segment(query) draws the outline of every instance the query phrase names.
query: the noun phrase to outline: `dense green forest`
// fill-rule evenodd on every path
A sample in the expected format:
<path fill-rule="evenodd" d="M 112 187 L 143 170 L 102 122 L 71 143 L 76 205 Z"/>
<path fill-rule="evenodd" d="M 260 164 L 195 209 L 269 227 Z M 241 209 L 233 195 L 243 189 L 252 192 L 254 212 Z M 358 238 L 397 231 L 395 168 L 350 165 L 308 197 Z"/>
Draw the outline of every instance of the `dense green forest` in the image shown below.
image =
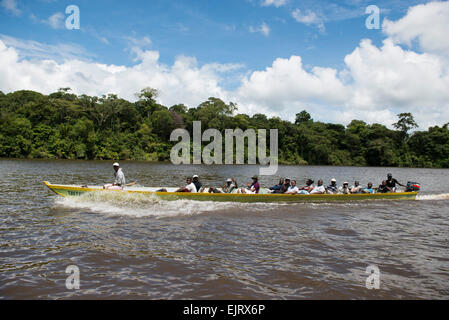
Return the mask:
<path fill-rule="evenodd" d="M 70 94 L 70 88 L 62 88 L 58 92 L 46 95 L 31 91 L 19 91 L 7 94 L 0 91 L 0 157 L 25 158 L 90 159 L 125 159 L 163 161 L 169 159 L 171 147 L 177 142 L 169 142 L 170 133 L 176 128 L 185 128 L 192 134 L 192 122 L 197 120 L 202 122 L 202 129 L 215 128 L 220 130 L 240 128 L 244 130 L 251 128 L 258 129 L 279 129 L 279 162 L 293 164 L 422 167 L 449 167 L 449 125 L 431 127 L 426 131 L 409 132 L 418 126 L 410 113 L 400 113 L 392 131 L 382 124 L 368 124 L 359 120 L 353 120 L 348 126 L 314 121 L 306 110 L 299 112 L 294 123 L 276 117 L 268 118 L 262 114 L 248 115 L 236 114 L 237 106 L 233 103 L 226 103 L 216 98 L 210 98 L 195 108 L 189 108 L 181 104 L 168 107 L 156 103 L 157 89 L 145 88 L 137 95 L 138 101 L 131 103 L 112 94 L 100 97 Z"/>

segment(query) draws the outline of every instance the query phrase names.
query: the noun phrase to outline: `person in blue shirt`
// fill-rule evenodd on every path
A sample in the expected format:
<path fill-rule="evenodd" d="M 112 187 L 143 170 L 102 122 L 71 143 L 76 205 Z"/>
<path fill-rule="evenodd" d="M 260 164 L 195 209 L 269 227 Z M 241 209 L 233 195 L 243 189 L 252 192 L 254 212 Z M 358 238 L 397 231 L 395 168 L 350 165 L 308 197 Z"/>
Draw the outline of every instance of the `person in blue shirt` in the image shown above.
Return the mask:
<path fill-rule="evenodd" d="M 374 193 L 374 189 L 372 188 L 372 184 L 370 181 L 365 189 L 364 187 L 361 191 L 363 193 L 372 193 L 370 194 Z"/>
<path fill-rule="evenodd" d="M 282 178 L 281 177 L 278 184 L 274 186 L 269 188 L 270 191 L 277 191 L 281 189 L 284 183 L 284 179 Z"/>

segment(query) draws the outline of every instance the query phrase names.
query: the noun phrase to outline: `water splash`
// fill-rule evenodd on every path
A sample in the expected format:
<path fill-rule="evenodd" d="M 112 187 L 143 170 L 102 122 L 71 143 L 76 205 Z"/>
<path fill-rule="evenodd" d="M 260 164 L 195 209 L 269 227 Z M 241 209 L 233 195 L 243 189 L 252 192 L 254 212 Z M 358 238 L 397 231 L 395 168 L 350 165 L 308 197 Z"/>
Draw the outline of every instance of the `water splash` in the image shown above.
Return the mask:
<path fill-rule="evenodd" d="M 58 198 L 55 204 L 70 208 L 85 209 L 91 212 L 98 213 L 103 213 L 113 215 L 121 215 L 135 217 L 148 217 L 152 216 L 157 218 L 195 215 L 214 210 L 214 202 L 205 203 L 187 200 L 164 201 L 154 195 L 131 194 L 110 192 L 112 193 L 90 193 L 77 197 Z"/>
<path fill-rule="evenodd" d="M 449 200 L 449 193 L 445 193 L 446 194 L 423 195 L 418 195 L 416 199 L 417 200 L 423 201 L 436 200 Z"/>
<path fill-rule="evenodd" d="M 185 200 L 186 199 L 169 201 L 160 199 L 156 194 L 149 195 L 136 193 L 104 192 L 93 192 L 84 194 L 78 197 L 71 197 L 57 198 L 55 205 L 71 208 L 83 209 L 96 213 L 103 213 L 113 215 L 121 215 L 133 217 L 154 217 L 158 218 L 184 216 L 188 216 L 211 213 L 222 212 L 261 213 L 271 210 L 276 210 L 282 207 L 292 205 L 287 203 L 248 203 L 226 202 L 203 201 Z"/>
<path fill-rule="evenodd" d="M 378 204 L 374 202 L 363 201 L 358 203 L 353 202 L 331 203 L 304 203 L 300 204 L 278 203 L 251 203 L 217 202 L 209 201 L 179 200 L 169 201 L 160 199 L 156 194 L 148 195 L 135 193 L 105 192 L 94 192 L 75 197 L 57 198 L 56 205 L 71 208 L 88 210 L 89 212 L 136 217 L 153 217 L 157 218 L 187 216 L 220 212 L 258 213 L 263 213 L 272 210 L 278 210 L 288 206 L 289 211 L 298 211 L 299 209 L 325 209 L 329 207 L 363 207 L 369 204 L 371 206 Z M 417 200 L 449 200 L 449 193 L 445 194 L 429 195 L 418 195 Z"/>

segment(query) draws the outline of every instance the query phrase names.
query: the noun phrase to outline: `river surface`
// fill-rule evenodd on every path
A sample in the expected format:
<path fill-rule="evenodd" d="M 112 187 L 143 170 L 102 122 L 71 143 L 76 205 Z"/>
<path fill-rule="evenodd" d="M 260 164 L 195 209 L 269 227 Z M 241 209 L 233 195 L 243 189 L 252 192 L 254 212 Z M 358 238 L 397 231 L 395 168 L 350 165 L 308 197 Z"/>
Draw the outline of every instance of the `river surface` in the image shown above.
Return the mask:
<path fill-rule="evenodd" d="M 161 201 L 154 197 L 121 195 L 89 196 L 73 199 L 61 198 L 45 187 L 42 181 L 47 180 L 53 183 L 99 185 L 112 181 L 112 161 L 56 161 L 0 160 L 1 180 L 0 209 L 0 299 L 449 299 L 449 170 L 427 169 L 303 166 L 280 166 L 276 176 L 260 177 L 262 186 L 271 186 L 282 176 L 289 176 L 302 184 L 306 178 L 323 179 L 327 182 L 335 177 L 338 182 L 360 180 L 364 186 L 370 180 L 377 186 L 389 171 L 401 182 L 419 181 L 423 188 L 417 201 L 366 201 L 354 203 L 288 204 L 250 204 L 179 201 Z M 127 181 L 136 181 L 143 186 L 182 186 L 187 175 L 198 174 L 204 185 L 221 185 L 226 178 L 235 176 L 241 184 L 258 171 L 257 166 L 175 166 L 169 163 L 121 162 Z M 66 268 L 72 265 L 79 267 L 80 289 L 66 289 Z M 379 267 L 379 289 L 366 289 L 367 267 L 373 265 Z"/>

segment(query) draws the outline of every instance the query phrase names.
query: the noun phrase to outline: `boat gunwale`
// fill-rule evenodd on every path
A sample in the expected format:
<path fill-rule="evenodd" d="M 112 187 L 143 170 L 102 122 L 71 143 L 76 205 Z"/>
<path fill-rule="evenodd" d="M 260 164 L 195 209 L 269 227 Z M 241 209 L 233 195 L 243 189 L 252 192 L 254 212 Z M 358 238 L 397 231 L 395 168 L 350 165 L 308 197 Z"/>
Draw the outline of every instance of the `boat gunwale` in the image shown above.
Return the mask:
<path fill-rule="evenodd" d="M 66 196 L 54 190 L 54 188 L 63 190 L 87 192 L 102 192 L 109 191 L 132 193 L 143 194 L 167 195 L 192 197 L 199 196 L 209 196 L 225 197 L 229 196 L 238 197 L 248 197 L 257 198 L 261 197 L 284 198 L 292 196 L 303 198 L 321 198 L 330 197 L 353 198 L 361 197 L 365 198 L 374 197 L 383 197 L 385 200 L 385 197 L 400 197 L 404 196 L 410 198 L 418 195 L 418 192 L 406 192 L 384 193 L 378 193 L 368 194 L 364 193 L 356 194 L 283 194 L 249 194 L 227 193 L 212 193 L 204 192 L 200 193 L 180 192 L 162 192 L 138 190 L 111 190 L 87 188 L 64 185 L 56 185 L 52 184 L 47 181 L 43 181 L 45 185 L 54 192 L 64 197 Z"/>

